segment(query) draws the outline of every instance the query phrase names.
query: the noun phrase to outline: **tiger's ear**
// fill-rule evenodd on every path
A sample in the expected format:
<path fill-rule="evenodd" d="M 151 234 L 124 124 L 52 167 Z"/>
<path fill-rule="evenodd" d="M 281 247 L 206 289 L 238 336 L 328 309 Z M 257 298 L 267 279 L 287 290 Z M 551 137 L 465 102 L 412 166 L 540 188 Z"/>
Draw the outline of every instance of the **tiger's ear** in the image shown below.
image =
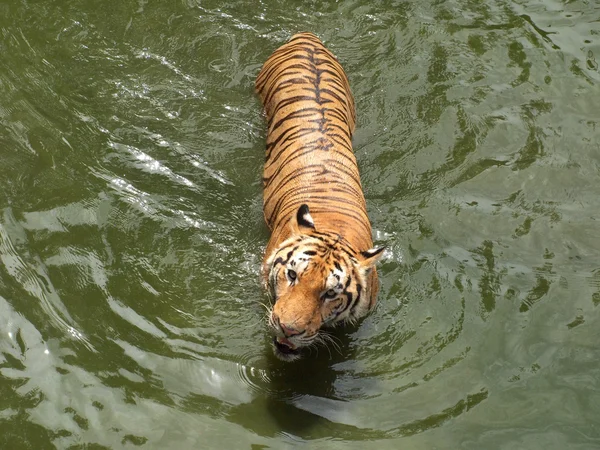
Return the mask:
<path fill-rule="evenodd" d="M 385 247 L 380 247 L 378 248 L 373 248 L 366 251 L 361 252 L 362 259 L 360 260 L 360 264 L 363 268 L 368 270 L 374 267 L 377 262 L 383 254 Z"/>
<path fill-rule="evenodd" d="M 310 214 L 309 209 L 307 204 L 302 204 L 299 208 L 296 215 L 290 219 L 290 226 L 292 231 L 292 235 L 302 234 L 315 229 L 314 221 Z"/>

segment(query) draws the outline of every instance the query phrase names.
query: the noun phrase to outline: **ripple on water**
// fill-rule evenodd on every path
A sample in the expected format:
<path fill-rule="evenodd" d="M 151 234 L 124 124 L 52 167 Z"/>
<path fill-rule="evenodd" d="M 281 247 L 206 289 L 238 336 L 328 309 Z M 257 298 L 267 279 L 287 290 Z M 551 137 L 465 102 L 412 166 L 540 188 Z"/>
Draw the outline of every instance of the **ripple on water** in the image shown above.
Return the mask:
<path fill-rule="evenodd" d="M 118 448 L 131 444 L 156 448 L 257 447 L 279 448 L 307 442 L 314 447 L 363 447 L 366 439 L 389 448 L 598 448 L 598 354 L 596 342 L 600 296 L 598 212 L 598 61 L 599 12 L 593 1 L 375 2 L 352 0 L 290 7 L 284 2 L 113 2 L 110 8 L 90 2 L 3 2 L 0 6 L 0 30 L 5 50 L 0 68 L 0 154 L 0 262 L 0 433 L 32 448 L 87 446 Z M 382 284 L 378 307 L 359 326 L 330 331 L 335 345 L 317 348 L 299 362 L 287 365 L 272 356 L 259 283 L 260 256 L 267 238 L 261 211 L 260 173 L 264 157 L 265 122 L 253 90 L 255 75 L 270 52 L 298 30 L 313 30 L 331 47 L 347 70 L 356 100 L 359 121 L 354 141 L 377 243 L 389 247 L 379 269 Z"/>
<path fill-rule="evenodd" d="M 16 221 L 10 209 L 5 209 L 3 217 L 4 223 L 0 223 L 0 255 L 4 268 L 19 286 L 26 291 L 25 298 L 35 299 L 37 304 L 41 306 L 48 318 L 62 331 L 79 340 L 89 347 L 91 344 L 82 332 L 78 331 L 82 329 L 69 313 L 59 294 L 53 285 L 46 264 L 41 261 L 38 254 L 33 253 L 27 248 L 28 240 L 20 223 Z M 11 234 L 17 239 L 11 240 Z"/>
<path fill-rule="evenodd" d="M 249 362 L 245 364 L 237 362 L 237 374 L 241 382 L 249 387 L 255 394 L 269 394 L 270 392 L 269 387 L 270 379 L 266 370 L 256 367 L 252 365 L 253 360 L 263 359 L 254 354 L 247 354 L 241 359 Z"/>

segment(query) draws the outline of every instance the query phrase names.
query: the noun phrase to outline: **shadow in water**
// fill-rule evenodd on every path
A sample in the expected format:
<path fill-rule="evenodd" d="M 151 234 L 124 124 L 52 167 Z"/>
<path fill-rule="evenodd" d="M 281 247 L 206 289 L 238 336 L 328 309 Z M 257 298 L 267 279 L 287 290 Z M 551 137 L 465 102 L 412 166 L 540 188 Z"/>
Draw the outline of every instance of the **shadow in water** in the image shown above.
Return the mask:
<path fill-rule="evenodd" d="M 275 357 L 270 344 L 264 348 L 267 360 L 266 370 L 267 378 L 264 391 L 249 404 L 241 405 L 233 410 L 229 419 L 263 436 L 272 436 L 284 433 L 306 438 L 314 437 L 314 426 L 329 421 L 324 417 L 299 407 L 297 400 L 308 397 L 313 398 L 340 399 L 336 394 L 335 381 L 340 372 L 334 367 L 339 363 L 346 361 L 351 357 L 349 350 L 351 328 L 341 328 L 330 331 L 338 347 L 337 349 L 330 346 L 329 350 L 322 346 L 305 352 L 302 358 L 293 362 L 284 362 Z M 264 410 L 266 414 L 256 414 L 256 410 Z"/>

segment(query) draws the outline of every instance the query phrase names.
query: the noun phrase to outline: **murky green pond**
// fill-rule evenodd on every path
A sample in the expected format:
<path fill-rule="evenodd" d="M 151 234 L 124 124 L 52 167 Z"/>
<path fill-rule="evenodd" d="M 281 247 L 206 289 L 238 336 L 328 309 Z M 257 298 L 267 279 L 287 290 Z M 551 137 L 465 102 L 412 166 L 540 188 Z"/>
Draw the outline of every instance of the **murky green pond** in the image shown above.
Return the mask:
<path fill-rule="evenodd" d="M 0 449 L 66 449 L 147 448 L 151 449 L 286 448 L 309 444 L 310 448 L 469 449 L 600 449 L 600 5 L 593 0 L 311 1 L 138 1 L 10 0 L 0 3 Z M 387 245 L 378 308 L 357 327 L 336 331 L 338 348 L 321 348 L 302 361 L 286 364 L 273 358 L 264 319 L 266 298 L 259 283 L 259 266 L 268 234 L 262 218 L 261 170 L 264 157 L 265 125 L 253 87 L 255 75 L 268 55 L 295 32 L 307 30 L 318 34 L 346 67 L 357 102 L 358 124 L 354 141 L 377 243 Z"/>

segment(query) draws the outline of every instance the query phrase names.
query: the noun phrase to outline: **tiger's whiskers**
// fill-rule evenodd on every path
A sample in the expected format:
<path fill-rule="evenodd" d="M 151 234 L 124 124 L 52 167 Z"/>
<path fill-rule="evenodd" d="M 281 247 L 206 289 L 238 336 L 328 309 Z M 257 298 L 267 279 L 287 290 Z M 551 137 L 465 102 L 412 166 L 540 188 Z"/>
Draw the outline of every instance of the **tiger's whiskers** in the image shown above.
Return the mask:
<path fill-rule="evenodd" d="M 329 349 L 328 343 L 330 343 L 333 348 L 341 355 L 343 354 L 341 350 L 340 344 L 335 340 L 338 339 L 331 334 L 326 331 L 321 331 L 320 336 L 319 334 L 320 342 L 322 343 Z"/>

